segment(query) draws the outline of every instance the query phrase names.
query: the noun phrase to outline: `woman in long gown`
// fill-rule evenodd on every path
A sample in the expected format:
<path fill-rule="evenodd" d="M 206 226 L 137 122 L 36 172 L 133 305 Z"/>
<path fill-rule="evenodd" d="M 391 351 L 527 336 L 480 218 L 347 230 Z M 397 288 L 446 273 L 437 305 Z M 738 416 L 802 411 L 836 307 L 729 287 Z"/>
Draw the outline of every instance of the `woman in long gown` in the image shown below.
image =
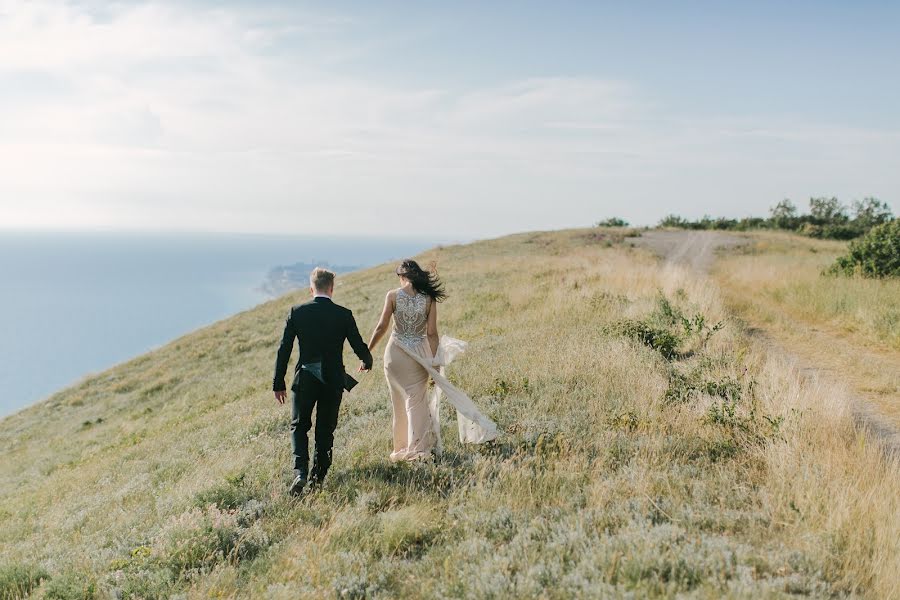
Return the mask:
<path fill-rule="evenodd" d="M 461 442 L 479 443 L 494 439 L 498 435 L 496 425 L 480 412 L 468 396 L 450 383 L 443 374 L 444 367 L 465 349 L 466 343 L 445 336 L 439 337 L 437 325 L 437 304 L 446 297 L 443 285 L 433 273 L 422 269 L 414 260 L 406 259 L 396 270 L 401 286 L 387 293 L 381 317 L 370 338 L 369 349 L 373 349 L 387 331 L 393 316 L 393 328 L 384 353 L 384 370 L 391 396 L 393 411 L 393 450 L 390 456 L 392 461 L 427 459 L 441 451 L 439 419 L 439 400 L 442 392 L 457 410 Z M 435 386 L 429 389 L 429 379 L 434 379 Z"/>

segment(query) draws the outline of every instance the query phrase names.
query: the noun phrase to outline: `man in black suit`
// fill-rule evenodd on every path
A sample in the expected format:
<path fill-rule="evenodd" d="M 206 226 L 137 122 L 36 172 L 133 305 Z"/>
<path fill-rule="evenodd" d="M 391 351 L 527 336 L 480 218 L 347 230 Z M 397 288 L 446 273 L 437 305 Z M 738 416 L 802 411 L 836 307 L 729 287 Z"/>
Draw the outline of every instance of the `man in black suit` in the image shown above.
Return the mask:
<path fill-rule="evenodd" d="M 295 496 L 301 493 L 309 480 L 310 484 L 321 482 L 331 465 L 334 435 L 344 386 L 354 381 L 345 373 L 343 361 L 343 347 L 345 338 L 362 362 L 361 370 L 371 370 L 373 357 L 361 337 L 351 311 L 334 303 L 331 298 L 334 287 L 334 273 L 317 267 L 310 275 L 311 290 L 314 296 L 312 301 L 292 307 L 285 324 L 282 340 L 277 355 L 273 385 L 275 400 L 284 405 L 286 393 L 285 377 L 295 338 L 298 342 L 299 354 L 292 385 L 292 415 L 291 426 L 295 477 L 289 492 Z M 308 469 L 309 460 L 308 433 L 312 425 L 313 406 L 317 406 L 315 433 L 315 448 L 311 473 Z"/>

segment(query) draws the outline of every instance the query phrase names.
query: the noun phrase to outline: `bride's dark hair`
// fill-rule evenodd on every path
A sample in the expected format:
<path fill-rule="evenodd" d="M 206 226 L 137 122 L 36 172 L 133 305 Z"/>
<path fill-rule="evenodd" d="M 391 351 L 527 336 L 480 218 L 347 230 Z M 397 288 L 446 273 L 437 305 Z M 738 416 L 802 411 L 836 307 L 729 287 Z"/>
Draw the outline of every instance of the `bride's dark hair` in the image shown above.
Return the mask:
<path fill-rule="evenodd" d="M 443 301 L 447 296 L 443 284 L 439 279 L 433 264 L 431 271 L 423 270 L 417 262 L 411 259 L 404 259 L 397 270 L 397 274 L 402 276 L 409 280 L 416 291 L 423 293 L 431 297 L 434 301 L 439 302 Z"/>

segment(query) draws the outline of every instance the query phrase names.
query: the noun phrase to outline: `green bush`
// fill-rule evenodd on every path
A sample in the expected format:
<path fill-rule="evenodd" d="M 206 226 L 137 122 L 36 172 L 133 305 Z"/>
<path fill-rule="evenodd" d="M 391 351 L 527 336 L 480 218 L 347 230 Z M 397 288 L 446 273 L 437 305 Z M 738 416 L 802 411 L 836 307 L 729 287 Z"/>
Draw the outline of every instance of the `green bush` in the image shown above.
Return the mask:
<path fill-rule="evenodd" d="M 699 368 L 686 374 L 673 369 L 669 374 L 669 383 L 664 398 L 666 402 L 675 404 L 687 402 L 700 393 L 730 400 L 735 402 L 741 399 L 743 388 L 742 382 L 733 377 L 728 376 L 717 378 L 704 377 Z"/>
<path fill-rule="evenodd" d="M 626 227 L 630 224 L 623 219 L 616 217 L 612 217 L 600 221 L 595 225 L 601 227 Z"/>
<path fill-rule="evenodd" d="M 805 223 L 799 232 L 805 236 L 822 239 L 848 240 L 856 238 L 863 234 L 863 230 L 853 224 L 828 224 L 822 225 Z"/>
<path fill-rule="evenodd" d="M 768 218 L 756 217 L 747 217 L 739 219 L 715 218 L 707 215 L 698 220 L 692 221 L 676 215 L 668 215 L 660 221 L 659 226 L 695 230 L 724 230 L 743 231 L 763 229 L 778 229 L 794 231 L 806 236 L 823 239 L 849 240 L 863 235 L 872 228 L 880 224 L 888 222 L 894 217 L 887 203 L 874 198 L 867 198 L 852 203 L 852 215 L 848 214 L 848 208 L 835 197 L 821 197 L 809 199 L 809 214 L 799 214 L 796 206 L 788 199 L 782 200 L 773 207 Z"/>
<path fill-rule="evenodd" d="M 649 322 L 660 324 L 669 331 L 681 330 L 673 333 L 680 341 L 685 341 L 695 337 L 704 346 L 714 334 L 725 326 L 723 321 L 710 325 L 702 313 L 696 313 L 690 317 L 686 316 L 683 311 L 666 298 L 664 294 L 660 291 L 657 298 L 657 304 L 649 318 Z"/>
<path fill-rule="evenodd" d="M 645 321 L 626 319 L 612 324 L 605 329 L 606 334 L 618 335 L 632 338 L 657 351 L 669 361 L 677 356 L 677 348 L 680 341 L 679 337 L 666 329 L 652 325 Z"/>
<path fill-rule="evenodd" d="M 674 214 L 670 214 L 661 219 L 659 223 L 659 227 L 666 227 L 687 228 L 690 223 L 687 219 Z"/>
<path fill-rule="evenodd" d="M 876 278 L 900 276 L 900 220 L 895 219 L 889 222 L 876 226 L 861 238 L 852 242 L 846 255 L 840 257 L 828 271 L 832 274 L 857 275 Z"/>
<path fill-rule="evenodd" d="M 195 498 L 195 505 L 204 508 L 212 504 L 223 510 L 238 509 L 254 497 L 253 490 L 249 489 L 245 481 L 245 474 L 228 477 L 222 482 L 198 493 Z"/>
<path fill-rule="evenodd" d="M 13 600 L 28 596 L 44 580 L 49 579 L 48 573 L 43 569 L 35 565 L 17 564 L 13 564 L 0 567 L 0 600 Z"/>
<path fill-rule="evenodd" d="M 660 291 L 653 311 L 642 320 L 628 319 L 617 321 L 603 328 L 603 334 L 630 337 L 657 351 L 668 360 L 683 358 L 684 354 L 679 354 L 679 345 L 696 340 L 702 348 L 709 341 L 710 337 L 725 326 L 723 322 L 718 322 L 712 325 L 708 324 L 705 316 L 699 312 L 689 318 Z"/>
<path fill-rule="evenodd" d="M 91 575 L 83 573 L 67 572 L 51 580 L 46 586 L 44 597 L 49 600 L 93 600 L 98 594 L 96 581 Z"/>

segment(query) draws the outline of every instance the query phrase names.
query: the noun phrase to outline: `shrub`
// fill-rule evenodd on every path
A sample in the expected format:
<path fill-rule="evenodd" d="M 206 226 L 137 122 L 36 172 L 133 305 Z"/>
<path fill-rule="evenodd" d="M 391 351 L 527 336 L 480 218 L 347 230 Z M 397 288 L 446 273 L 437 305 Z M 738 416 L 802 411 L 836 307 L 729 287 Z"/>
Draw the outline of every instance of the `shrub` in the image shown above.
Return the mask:
<path fill-rule="evenodd" d="M 253 498 L 253 494 L 252 490 L 248 489 L 244 480 L 246 475 L 242 474 L 238 476 L 228 477 L 225 481 L 198 493 L 195 498 L 196 505 L 201 508 L 213 504 L 222 509 L 237 509 Z"/>
<path fill-rule="evenodd" d="M 860 239 L 851 242 L 847 254 L 838 258 L 832 267 L 827 271 L 832 274 L 857 275 L 878 278 L 900 276 L 900 220 L 895 220 L 876 226 Z"/>
<path fill-rule="evenodd" d="M 523 377 L 518 380 L 508 380 L 498 377 L 496 377 L 488 389 L 486 394 L 499 398 L 504 398 L 512 394 L 527 394 L 530 389 L 530 383 L 527 377 Z"/>
<path fill-rule="evenodd" d="M 687 219 L 673 214 L 671 214 L 664 217 L 659 223 L 659 227 L 666 227 L 687 228 L 690 223 Z"/>
<path fill-rule="evenodd" d="M 83 573 L 73 572 L 67 572 L 60 576 L 55 577 L 47 584 L 44 593 L 44 598 L 51 600 L 93 600 L 98 594 L 96 581 L 91 575 Z"/>
<path fill-rule="evenodd" d="M 332 572 L 336 574 L 331 583 L 336 598 L 351 600 L 362 600 L 368 598 L 380 597 L 385 592 L 388 583 L 384 572 L 372 572 L 365 553 L 358 551 L 338 552 L 332 565 Z M 291 597 L 298 595 L 295 586 L 286 597 Z"/>
<path fill-rule="evenodd" d="M 192 571 L 207 571 L 224 561 L 237 561 L 254 557 L 269 544 L 268 537 L 255 519 L 259 513 L 254 509 L 222 510 L 211 504 L 204 509 L 194 508 L 174 518 L 163 528 L 153 546 L 153 560 L 162 566 L 170 568 L 176 577 L 184 578 Z"/>
<path fill-rule="evenodd" d="M 628 222 L 620 218 L 616 217 L 612 217 L 600 221 L 595 225 L 601 227 L 625 227 L 630 226 Z"/>
<path fill-rule="evenodd" d="M 697 313 L 690 317 L 686 316 L 683 311 L 669 301 L 660 290 L 657 299 L 657 304 L 649 318 L 651 322 L 660 324 L 681 341 L 684 341 L 695 337 L 703 347 L 715 333 L 724 327 L 724 322 L 718 322 L 712 325 L 708 324 L 705 315 Z M 675 329 L 681 329 L 674 333 Z"/>
<path fill-rule="evenodd" d="M 0 567 L 0 600 L 13 600 L 28 596 L 44 580 L 49 579 L 48 573 L 43 569 L 35 565 L 21 564 L 13 564 Z"/>
<path fill-rule="evenodd" d="M 809 237 L 818 238 L 823 238 L 823 229 L 821 225 L 812 224 L 807 222 L 802 224 L 798 231 L 802 235 Z"/>
<path fill-rule="evenodd" d="M 680 339 L 674 334 L 666 329 L 652 325 L 646 321 L 628 319 L 616 322 L 605 328 L 604 332 L 608 334 L 619 335 L 632 338 L 657 351 L 669 361 L 677 356 L 677 349 Z"/>
<path fill-rule="evenodd" d="M 815 238 L 824 239 L 849 240 L 860 236 L 864 231 L 853 224 L 846 223 L 828 224 L 821 225 L 809 223 L 805 223 L 799 232 L 804 235 Z"/>
<path fill-rule="evenodd" d="M 655 308 L 651 316 L 653 319 L 668 326 L 673 326 L 679 323 L 684 317 L 683 312 L 669 301 L 661 291 L 658 291 Z"/>
<path fill-rule="evenodd" d="M 380 588 L 376 585 L 368 581 L 364 575 L 351 574 L 347 575 L 342 574 L 336 576 L 332 581 L 332 585 L 336 598 L 351 600 L 363 600 L 367 598 L 375 597 Z"/>
<path fill-rule="evenodd" d="M 173 597 L 173 589 L 170 570 L 161 568 L 157 569 L 134 568 L 130 570 L 117 573 L 113 575 L 112 590 L 114 597 L 124 600 L 148 600 L 165 599 Z"/>
<path fill-rule="evenodd" d="M 850 240 L 858 237 L 865 232 L 854 224 L 830 224 L 823 227 L 823 238 L 827 239 L 842 240 Z"/>
<path fill-rule="evenodd" d="M 686 374 L 673 369 L 669 372 L 669 383 L 664 396 L 665 401 L 671 403 L 681 403 L 690 401 L 698 393 L 730 400 L 735 402 L 741 399 L 743 391 L 742 383 L 736 378 L 727 376 L 719 379 L 704 378 L 699 369 Z"/>
<path fill-rule="evenodd" d="M 800 215 L 795 205 L 788 199 L 782 200 L 772 207 L 768 218 L 758 217 L 745 217 L 740 219 L 718 218 L 706 216 L 694 221 L 675 215 L 668 215 L 660 221 L 659 226 L 695 230 L 722 230 L 745 231 L 759 229 L 784 229 L 794 231 L 806 236 L 824 239 L 853 239 L 862 235 L 877 225 L 888 222 L 892 219 L 892 212 L 887 204 L 874 198 L 867 198 L 852 203 L 853 219 L 848 215 L 847 207 L 834 197 L 822 197 L 809 199 L 809 213 Z"/>
<path fill-rule="evenodd" d="M 651 314 L 642 320 L 626 319 L 615 322 L 605 327 L 602 331 L 608 335 L 617 335 L 632 338 L 657 351 L 669 361 L 679 357 L 678 347 L 684 342 L 695 339 L 703 346 L 709 341 L 710 337 L 725 326 L 723 322 L 718 322 L 712 325 L 708 324 L 705 316 L 699 312 L 689 318 L 660 292 L 657 298 L 656 306 Z"/>

